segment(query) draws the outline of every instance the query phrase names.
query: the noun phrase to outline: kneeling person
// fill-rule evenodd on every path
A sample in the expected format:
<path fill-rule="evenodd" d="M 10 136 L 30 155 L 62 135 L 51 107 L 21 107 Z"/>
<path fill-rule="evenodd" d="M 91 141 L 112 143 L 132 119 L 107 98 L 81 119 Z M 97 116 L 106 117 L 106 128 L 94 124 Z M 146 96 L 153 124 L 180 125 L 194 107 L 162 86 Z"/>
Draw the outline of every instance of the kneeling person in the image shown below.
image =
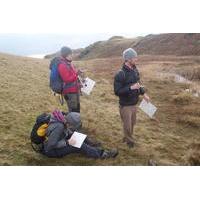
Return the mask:
<path fill-rule="evenodd" d="M 115 157 L 118 155 L 118 151 L 114 149 L 112 150 L 105 150 L 99 147 L 95 144 L 87 137 L 81 147 L 82 148 L 77 148 L 73 146 L 76 142 L 77 141 L 72 140 L 71 137 L 74 131 L 76 131 L 80 130 L 81 126 L 80 114 L 78 113 L 72 112 L 66 115 L 62 115 L 62 113 L 58 111 L 54 111 L 51 115 L 50 121 L 48 127 L 46 131 L 46 135 L 48 139 L 44 141 L 43 148 L 44 149 L 40 152 L 43 154 L 49 157 L 55 157 L 59 158 L 72 153 L 81 153 L 89 157 L 94 158 L 108 158 Z"/>

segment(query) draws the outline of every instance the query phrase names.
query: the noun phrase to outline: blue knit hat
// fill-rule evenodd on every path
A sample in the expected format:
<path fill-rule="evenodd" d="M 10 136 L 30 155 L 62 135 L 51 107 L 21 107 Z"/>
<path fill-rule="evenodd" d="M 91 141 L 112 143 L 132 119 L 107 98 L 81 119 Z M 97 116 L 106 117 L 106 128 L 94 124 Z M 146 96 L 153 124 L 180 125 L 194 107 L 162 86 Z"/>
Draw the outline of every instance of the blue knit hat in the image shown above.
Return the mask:
<path fill-rule="evenodd" d="M 82 124 L 81 120 L 80 113 L 75 112 L 72 112 L 68 113 L 65 117 L 65 118 L 69 126 L 75 130 L 79 130 L 81 128 Z"/>
<path fill-rule="evenodd" d="M 131 58 L 137 57 L 137 53 L 134 49 L 130 48 L 129 48 L 125 50 L 124 49 L 123 55 L 123 59 L 126 60 L 133 59 Z"/>

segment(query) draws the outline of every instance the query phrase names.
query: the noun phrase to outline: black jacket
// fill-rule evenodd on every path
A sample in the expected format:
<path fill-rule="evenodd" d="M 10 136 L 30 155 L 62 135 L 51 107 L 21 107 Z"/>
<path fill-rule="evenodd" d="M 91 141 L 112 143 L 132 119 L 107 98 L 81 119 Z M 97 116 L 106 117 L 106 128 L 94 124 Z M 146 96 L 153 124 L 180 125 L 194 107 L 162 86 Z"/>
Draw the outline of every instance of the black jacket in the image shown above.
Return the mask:
<path fill-rule="evenodd" d="M 139 99 L 139 95 L 144 94 L 144 93 L 145 92 L 140 89 L 131 90 L 130 87 L 132 85 L 140 81 L 140 76 L 136 66 L 135 66 L 131 69 L 124 64 L 122 67 L 122 69 L 115 75 L 114 82 L 114 89 L 115 95 L 119 96 L 119 104 L 122 106 L 136 105 Z"/>

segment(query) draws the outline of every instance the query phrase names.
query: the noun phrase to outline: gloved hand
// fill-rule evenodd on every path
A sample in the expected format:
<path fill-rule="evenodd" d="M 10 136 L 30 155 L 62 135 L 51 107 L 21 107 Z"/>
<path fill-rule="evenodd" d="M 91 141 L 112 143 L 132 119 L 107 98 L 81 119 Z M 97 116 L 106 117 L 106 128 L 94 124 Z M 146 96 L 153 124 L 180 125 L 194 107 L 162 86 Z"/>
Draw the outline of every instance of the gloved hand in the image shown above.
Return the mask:
<path fill-rule="evenodd" d="M 139 89 L 139 93 L 142 95 L 146 94 L 145 93 L 145 89 L 142 85 Z"/>

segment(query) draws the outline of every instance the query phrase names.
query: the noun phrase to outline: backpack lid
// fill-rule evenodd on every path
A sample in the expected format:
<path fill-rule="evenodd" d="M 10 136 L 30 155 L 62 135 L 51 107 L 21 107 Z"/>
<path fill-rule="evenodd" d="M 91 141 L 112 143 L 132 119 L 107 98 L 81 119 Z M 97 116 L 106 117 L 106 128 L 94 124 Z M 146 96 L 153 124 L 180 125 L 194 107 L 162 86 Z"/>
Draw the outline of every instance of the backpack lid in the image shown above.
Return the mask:
<path fill-rule="evenodd" d="M 46 135 L 46 129 L 48 128 L 48 124 L 46 123 L 42 125 L 38 128 L 37 132 L 38 136 L 43 137 Z"/>

